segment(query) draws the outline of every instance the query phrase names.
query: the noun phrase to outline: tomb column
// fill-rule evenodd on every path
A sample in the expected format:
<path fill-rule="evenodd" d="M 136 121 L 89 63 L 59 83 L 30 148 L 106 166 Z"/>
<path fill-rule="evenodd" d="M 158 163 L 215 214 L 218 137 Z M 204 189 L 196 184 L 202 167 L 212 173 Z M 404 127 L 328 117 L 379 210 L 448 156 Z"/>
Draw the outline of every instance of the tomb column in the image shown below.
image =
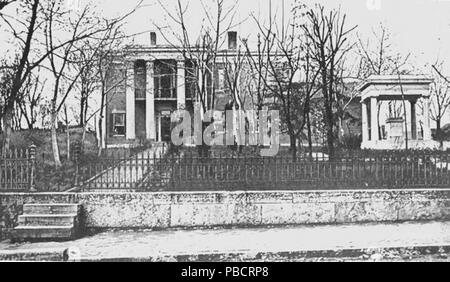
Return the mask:
<path fill-rule="evenodd" d="M 365 100 L 362 103 L 362 140 L 363 144 L 365 144 L 369 141 L 369 137 L 368 118 L 368 106 Z"/>
<path fill-rule="evenodd" d="M 411 140 L 417 140 L 417 126 L 416 107 L 416 100 L 409 100 L 410 104 L 411 110 L 410 108 L 411 116 Z"/>
<path fill-rule="evenodd" d="M 376 141 L 379 141 L 379 131 L 378 112 L 378 101 L 376 97 L 371 97 L 370 100 L 371 105 L 370 105 L 371 125 L 371 142 L 372 140 L 375 144 Z"/>
<path fill-rule="evenodd" d="M 423 135 L 424 141 L 430 141 L 432 140 L 430 124 L 430 111 L 429 106 L 430 108 L 430 102 L 429 97 L 424 97 L 424 122 L 423 126 L 424 136 Z"/>

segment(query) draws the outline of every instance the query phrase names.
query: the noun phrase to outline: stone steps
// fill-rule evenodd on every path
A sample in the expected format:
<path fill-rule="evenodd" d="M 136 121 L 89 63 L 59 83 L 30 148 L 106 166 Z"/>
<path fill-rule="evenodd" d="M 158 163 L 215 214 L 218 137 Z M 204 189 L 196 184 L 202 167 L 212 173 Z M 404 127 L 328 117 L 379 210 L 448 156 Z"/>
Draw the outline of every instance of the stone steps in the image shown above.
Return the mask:
<path fill-rule="evenodd" d="M 19 216 L 19 225 L 26 226 L 73 226 L 76 224 L 77 214 L 47 214 L 49 215 L 41 214 L 43 215 L 37 214 L 28 214 Z"/>
<path fill-rule="evenodd" d="M 23 207 L 23 214 L 77 214 L 78 212 L 79 206 L 76 204 L 25 204 Z"/>
<path fill-rule="evenodd" d="M 74 238 L 76 234 L 75 227 L 71 226 L 19 226 L 14 229 L 15 235 L 15 239 L 29 240 L 30 239 L 34 240 L 41 239 L 46 239 L 44 240 L 53 239 L 70 239 Z"/>
<path fill-rule="evenodd" d="M 23 207 L 23 214 L 19 216 L 18 222 L 19 224 L 14 230 L 14 240 L 20 241 L 25 240 L 69 240 L 77 237 L 79 225 L 78 215 L 80 206 L 76 204 L 70 204 L 59 203 L 55 204 L 25 204 Z"/>

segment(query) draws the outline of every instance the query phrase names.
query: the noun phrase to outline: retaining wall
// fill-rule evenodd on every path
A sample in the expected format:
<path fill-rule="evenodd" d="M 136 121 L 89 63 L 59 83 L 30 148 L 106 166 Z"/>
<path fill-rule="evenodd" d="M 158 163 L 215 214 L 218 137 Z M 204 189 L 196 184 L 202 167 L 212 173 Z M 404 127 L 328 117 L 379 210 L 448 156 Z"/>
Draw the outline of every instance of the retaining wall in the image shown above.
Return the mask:
<path fill-rule="evenodd" d="M 153 229 L 178 228 L 195 228 L 220 226 L 237 227 L 246 227 L 268 225 L 337 224 L 377 222 L 394 222 L 424 220 L 450 220 L 450 190 L 422 189 L 424 190 L 361 190 L 315 191 L 257 192 L 147 193 L 68 193 L 35 194 L 0 193 L 0 236 L 6 239 L 16 224 L 24 203 L 56 203 L 69 202 L 82 204 L 83 216 L 88 229 L 132 228 Z"/>

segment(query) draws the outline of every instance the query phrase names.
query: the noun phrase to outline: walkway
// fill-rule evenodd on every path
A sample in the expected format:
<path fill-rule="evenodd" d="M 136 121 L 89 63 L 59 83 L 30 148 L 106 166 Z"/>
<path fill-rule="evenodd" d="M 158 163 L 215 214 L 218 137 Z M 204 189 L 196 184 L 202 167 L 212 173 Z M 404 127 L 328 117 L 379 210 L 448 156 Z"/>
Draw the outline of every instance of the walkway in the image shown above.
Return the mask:
<path fill-rule="evenodd" d="M 271 228 L 216 230 L 195 230 L 187 231 L 183 230 L 165 231 L 120 231 L 103 233 L 71 242 L 47 243 L 28 243 L 12 245 L 6 242 L 0 243 L 0 250 L 6 250 L 60 248 L 74 247 L 79 248 L 83 260 L 154 259 L 167 257 L 208 255 L 221 254 L 246 254 L 252 256 L 259 253 L 294 253 L 310 251 L 347 250 L 357 249 L 418 247 L 427 246 L 450 246 L 450 222 L 431 222 L 429 223 L 374 224 L 362 225 L 283 227 Z"/>
<path fill-rule="evenodd" d="M 149 149 L 141 152 L 127 160 L 120 163 L 114 167 L 106 170 L 84 183 L 89 190 L 102 189 L 133 189 L 139 184 L 148 173 L 155 159 L 165 155 L 167 151 L 167 145 L 163 144 L 155 144 Z"/>

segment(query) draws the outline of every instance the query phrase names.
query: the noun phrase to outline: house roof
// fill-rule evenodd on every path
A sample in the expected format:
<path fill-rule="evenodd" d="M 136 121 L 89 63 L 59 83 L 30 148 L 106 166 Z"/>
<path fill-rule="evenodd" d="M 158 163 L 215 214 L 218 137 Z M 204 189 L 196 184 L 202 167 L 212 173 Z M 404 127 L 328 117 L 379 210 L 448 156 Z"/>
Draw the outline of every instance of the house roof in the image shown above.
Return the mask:
<path fill-rule="evenodd" d="M 193 52 L 202 52 L 201 47 L 197 46 L 190 46 L 189 48 L 180 46 L 164 45 L 159 45 L 152 46 L 148 45 L 131 45 L 125 46 L 123 50 L 126 55 L 134 57 L 144 56 L 163 57 L 177 57 L 182 58 L 184 51 L 189 50 Z M 239 54 L 243 55 L 248 53 L 246 49 L 221 49 L 217 51 L 217 56 L 222 57 L 235 57 Z M 256 56 L 258 55 L 256 51 L 250 51 L 250 56 Z M 269 54 L 274 57 L 278 54 L 274 53 Z"/>
<path fill-rule="evenodd" d="M 426 76 L 420 75 L 399 75 L 401 76 L 395 75 L 371 75 L 356 87 L 360 93 L 370 86 L 373 85 L 387 84 L 388 85 L 406 84 L 425 85 L 430 85 L 434 80 Z"/>

